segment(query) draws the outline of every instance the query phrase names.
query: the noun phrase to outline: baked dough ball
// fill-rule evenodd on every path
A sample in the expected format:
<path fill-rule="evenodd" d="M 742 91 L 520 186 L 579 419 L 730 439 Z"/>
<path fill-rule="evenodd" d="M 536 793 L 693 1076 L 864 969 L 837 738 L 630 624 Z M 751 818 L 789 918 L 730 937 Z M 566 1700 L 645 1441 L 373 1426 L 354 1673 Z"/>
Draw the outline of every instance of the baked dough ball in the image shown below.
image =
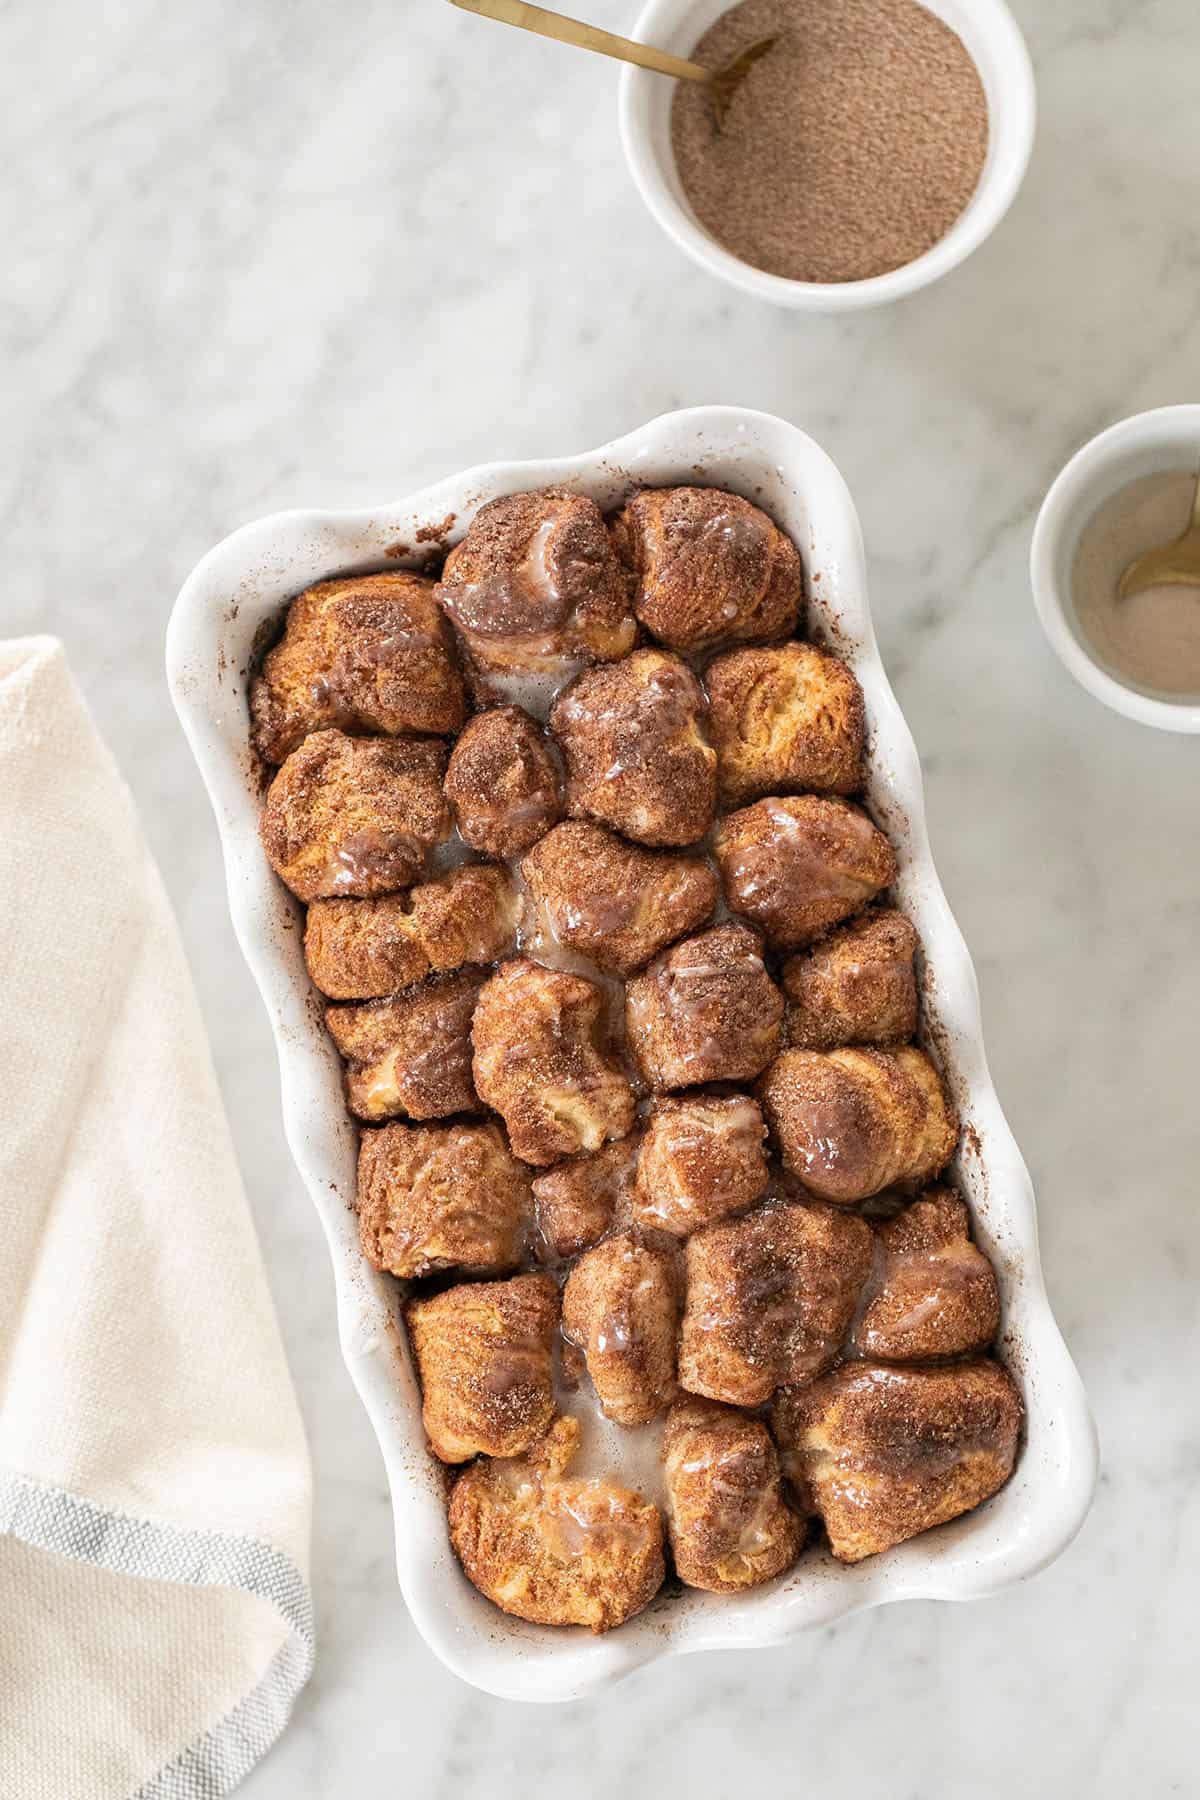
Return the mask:
<path fill-rule="evenodd" d="M 784 1031 L 787 1046 L 824 1051 L 848 1044 L 892 1045 L 913 1037 L 919 1016 L 914 957 L 920 941 L 908 919 L 894 909 L 874 908 L 830 934 L 809 951 L 788 958 L 780 977 L 788 1002 Z"/>
<path fill-rule="evenodd" d="M 772 1422 L 785 1473 L 824 1522 L 835 1559 L 855 1563 L 973 1509 L 1003 1487 L 1015 1464 L 1023 1413 L 1020 1396 L 1004 1369 L 992 1360 L 977 1360 L 934 1369 L 848 1363 L 810 1387 L 784 1391 L 776 1398 Z"/>
<path fill-rule="evenodd" d="M 760 1406 L 782 1384 L 807 1381 L 833 1364 L 849 1332 L 858 1300 L 872 1265 L 872 1235 L 862 1218 L 819 1204 L 768 1204 L 757 1211 L 693 1235 L 686 1243 L 686 1298 L 679 1348 L 679 1382 L 688 1391 L 741 1406 Z"/>
<path fill-rule="evenodd" d="M 649 1423 L 669 1404 L 675 1393 L 675 1364 L 679 1297 L 675 1253 L 643 1243 L 633 1231 L 609 1237 L 584 1253 L 572 1269 L 563 1293 L 563 1335 L 581 1349 L 604 1416 L 625 1427 Z"/>
<path fill-rule="evenodd" d="M 363 1132 L 359 1155 L 357 1208 L 363 1251 L 373 1266 L 402 1278 L 419 1278 L 450 1268 L 476 1273 L 505 1273 L 517 1267 L 524 1253 L 533 1213 L 528 1171 L 509 1151 L 496 1124 L 461 1123 L 445 1126 L 393 1124 Z"/>
<path fill-rule="evenodd" d="M 808 795 L 787 798 L 769 797 L 722 819 L 715 835 L 715 852 L 729 906 L 758 925 L 772 948 L 790 949 L 807 943 L 860 910 L 897 877 L 897 862 L 890 843 L 863 812 L 843 801 Z"/>
<path fill-rule="evenodd" d="M 498 1462 L 483 1458 L 459 1475 L 449 1501 L 450 1540 L 468 1578 L 491 1601 L 508 1614 L 544 1625 L 581 1625 L 599 1634 L 618 1626 L 648 1606 L 665 1578 L 661 1520 L 656 1508 L 634 1491 L 602 1478 L 576 1479 L 564 1474 L 580 1441 L 578 1420 L 558 1418 L 546 1438 L 518 1460 Z"/>
<path fill-rule="evenodd" d="M 423 1420 L 432 1451 L 442 1462 L 462 1462 L 480 1453 L 497 1457 L 515 1457 L 535 1443 L 548 1429 L 555 1414 L 552 1349 L 559 1321 L 559 1293 L 551 1276 L 535 1272 L 500 1281 L 461 1283 L 431 1297 L 409 1301 L 405 1314 L 423 1391 Z M 389 1133 L 406 1128 L 384 1127 Z"/>
<path fill-rule="evenodd" d="M 499 859 L 514 858 L 530 847 L 561 818 L 562 804 L 558 771 L 539 724 L 518 706 L 502 706 L 476 714 L 466 725 L 451 751 L 444 790 L 453 808 L 459 831 L 465 842 L 480 853 Z"/>
<path fill-rule="evenodd" d="M 701 685 L 684 662 L 655 649 L 642 649 L 616 664 L 585 670 L 555 702 L 549 721 L 567 768 L 567 809 L 572 817 L 592 816 L 636 841 L 652 845 L 683 846 L 703 838 L 713 821 L 716 799 L 716 755 L 702 728 L 707 705 Z"/>
<path fill-rule="evenodd" d="M 605 994 L 597 985 L 581 977 L 522 959 L 504 964 L 482 989 L 474 1019 L 474 1081 L 480 1097 L 503 1117 L 514 1153 L 529 1163 L 544 1167 L 580 1151 L 595 1151 L 608 1139 L 623 1138 L 634 1126 L 635 1104 L 632 1089 L 612 1054 L 601 1044 Z"/>
<path fill-rule="evenodd" d="M 661 641 L 677 651 L 695 652 L 723 642 L 746 642 L 786 636 L 796 628 L 804 598 L 801 560 L 794 546 L 763 511 L 736 495 L 712 488 L 680 487 L 637 492 L 613 521 L 613 542 L 636 578 L 635 607 L 639 620 Z"/>
<path fill-rule="evenodd" d="M 610 1230 L 628 1224 L 631 1217 L 631 1193 L 637 1161 L 638 1137 L 634 1134 L 607 1144 L 588 1156 L 576 1157 L 555 1165 L 534 1178 L 533 1184 L 540 1259 L 570 1259 L 600 1241 Z"/>
<path fill-rule="evenodd" d="M 464 717 L 463 683 L 453 657 L 450 634 L 435 600 L 433 583 L 409 572 L 400 571 L 323 581 L 299 595 L 289 607 L 283 638 L 268 654 L 251 688 L 252 739 L 258 752 L 268 763 L 280 764 L 308 733 L 333 725 L 349 732 L 443 734 L 457 731 Z"/>
<path fill-rule="evenodd" d="M 800 1050 L 785 1051 L 770 1068 L 758 1089 L 784 1164 L 810 1192 L 840 1204 L 861 1201 L 898 1182 L 929 1180 L 942 1170 L 954 1152 L 958 1125 L 937 1071 L 924 1052 L 908 1045 L 892 1051 L 846 1048 L 824 1054 Z"/>
<path fill-rule="evenodd" d="M 357 739 L 331 729 L 313 732 L 293 751 L 270 784 L 260 822 L 262 841 L 273 870 L 300 900 L 310 902 L 326 896 L 372 897 L 407 887 L 422 875 L 429 850 L 448 836 L 452 825 L 441 787 L 446 758 L 445 746 L 433 739 L 368 737 Z"/>
<path fill-rule="evenodd" d="M 706 920 L 716 904 L 720 887 L 711 866 L 700 857 L 653 851 L 628 843 L 613 832 L 588 820 L 571 820 L 555 827 L 525 857 L 521 866 L 526 883 L 555 940 L 589 958 L 600 968 L 623 977 L 634 972 L 665 946 Z"/>
<path fill-rule="evenodd" d="M 736 1410 L 708 1400 L 685 1396 L 671 1407 L 662 1445 L 667 1493 L 666 1516 L 676 1572 L 686 1585 L 712 1592 L 737 1593 L 774 1578 L 794 1562 L 806 1536 L 806 1524 L 783 1499 L 777 1451 L 765 1424 Z"/>
<path fill-rule="evenodd" d="M 738 649 L 718 657 L 708 666 L 704 677 L 710 703 L 709 732 L 717 752 L 721 799 L 726 806 L 740 806 L 763 795 L 807 791 L 848 796 L 861 788 L 866 709 L 859 683 L 845 662 L 810 643 L 794 642 L 774 647 Z"/>
<path fill-rule="evenodd" d="M 486 976 L 482 970 L 472 969 L 432 978 L 402 995 L 358 1005 L 328 1007 L 325 1022 L 347 1065 L 346 1089 L 349 1111 L 369 1123 L 400 1116 L 421 1120 L 481 1111 L 471 1075 L 471 1024 L 478 995 Z"/>
<path fill-rule="evenodd" d="M 758 937 L 742 925 L 725 925 L 688 938 L 661 955 L 626 987 L 626 1044 L 648 1086 L 660 1091 L 680 1089 L 713 1081 L 750 1080 L 767 1066 L 779 1045 L 783 998 L 765 970 Z"/>
<path fill-rule="evenodd" d="M 505 677 L 561 677 L 574 661 L 615 660 L 626 654 L 635 641 L 636 623 L 631 613 L 629 579 L 615 553 L 602 516 L 591 500 L 563 489 L 550 489 L 500 498 L 480 508 L 463 540 L 449 552 L 436 594 L 453 626 L 477 697 L 502 696 Z"/>
<path fill-rule="evenodd" d="M 515 943 L 521 905 L 514 883 L 505 869 L 488 865 L 466 865 L 406 893 L 365 900 L 319 899 L 308 910 L 303 948 L 310 977 L 319 990 L 334 1000 L 379 999 L 408 987 L 433 972 L 446 973 L 468 964 L 484 964 L 508 953 Z"/>
<path fill-rule="evenodd" d="M 893 1218 L 875 1226 L 883 1258 L 871 1297 L 859 1321 L 853 1344 L 864 1357 L 879 1361 L 915 1361 L 950 1358 L 984 1350 L 996 1337 L 1001 1319 L 996 1277 L 986 1256 L 970 1240 L 969 1215 L 964 1201 L 948 1189 L 937 1186 Z"/>
<path fill-rule="evenodd" d="M 769 1178 L 765 1144 L 766 1130 L 760 1107 L 746 1095 L 689 1094 L 676 1099 L 656 1099 L 647 1116 L 639 1156 L 633 1202 L 634 1218 L 640 1225 L 680 1237 L 745 1211 L 765 1194 Z"/>

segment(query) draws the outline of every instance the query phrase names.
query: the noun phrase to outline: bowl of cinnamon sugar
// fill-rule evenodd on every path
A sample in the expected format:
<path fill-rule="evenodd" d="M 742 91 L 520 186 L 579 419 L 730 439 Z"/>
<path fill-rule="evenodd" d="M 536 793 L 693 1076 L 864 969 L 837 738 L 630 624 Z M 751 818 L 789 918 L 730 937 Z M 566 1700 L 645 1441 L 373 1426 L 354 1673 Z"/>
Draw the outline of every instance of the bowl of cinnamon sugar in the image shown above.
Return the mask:
<path fill-rule="evenodd" d="M 629 168 L 648 208 L 668 235 L 701 266 L 732 285 L 780 306 L 818 312 L 857 310 L 897 299 L 931 283 L 962 262 L 997 227 L 1020 187 L 1032 149 L 1036 117 L 1034 77 L 1025 41 L 1002 0 L 742 0 L 648 0 L 632 35 L 715 68 L 765 37 L 775 42 L 750 68 L 719 124 L 706 88 L 628 67 L 622 72 L 620 131 Z"/>

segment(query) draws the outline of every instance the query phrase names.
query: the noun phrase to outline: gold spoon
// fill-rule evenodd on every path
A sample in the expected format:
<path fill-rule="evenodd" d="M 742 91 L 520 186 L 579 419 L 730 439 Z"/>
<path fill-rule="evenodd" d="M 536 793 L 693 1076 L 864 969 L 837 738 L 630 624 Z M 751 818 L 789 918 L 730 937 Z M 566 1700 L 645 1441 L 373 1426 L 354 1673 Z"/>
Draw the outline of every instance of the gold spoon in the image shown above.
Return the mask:
<path fill-rule="evenodd" d="M 1152 587 L 1160 585 L 1200 585 L 1200 478 L 1198 478 L 1194 497 L 1190 524 L 1179 538 L 1164 546 L 1147 551 L 1134 559 L 1121 575 L 1117 593 L 1121 599 L 1127 599 Z"/>
<path fill-rule="evenodd" d="M 777 42 L 775 35 L 755 41 L 719 69 L 709 68 L 521 0 L 451 0 L 462 9 L 557 40 L 619 59 L 674 78 L 701 83 L 707 87 L 718 129 L 722 126 L 732 98 L 751 66 Z"/>

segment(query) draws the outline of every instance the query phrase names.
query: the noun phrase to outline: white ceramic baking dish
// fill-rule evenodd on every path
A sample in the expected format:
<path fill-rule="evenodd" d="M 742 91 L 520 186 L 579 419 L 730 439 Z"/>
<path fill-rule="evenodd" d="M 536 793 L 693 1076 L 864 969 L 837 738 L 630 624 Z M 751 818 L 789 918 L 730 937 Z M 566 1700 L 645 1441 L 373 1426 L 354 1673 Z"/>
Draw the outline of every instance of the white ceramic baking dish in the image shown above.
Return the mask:
<path fill-rule="evenodd" d="M 1040 1271 L 1033 1188 L 987 1073 L 973 966 L 937 879 L 927 842 L 919 758 L 879 659 L 868 608 L 861 534 L 851 497 L 832 462 L 810 438 L 778 418 L 723 406 L 672 413 L 595 452 L 566 458 L 481 466 L 393 504 L 357 512 L 293 511 L 239 529 L 207 555 L 184 584 L 169 625 L 166 659 L 172 695 L 217 814 L 235 930 L 267 1008 L 278 1045 L 287 1140 L 324 1226 L 334 1266 L 342 1352 L 380 1441 L 393 1498 L 399 1583 L 407 1606 L 430 1646 L 459 1676 L 500 1697 L 553 1702 L 591 1692 L 656 1658 L 698 1650 L 765 1647 L 870 1605 L 919 1597 L 961 1601 L 994 1592 L 1038 1570 L 1071 1542 L 1090 1504 L 1098 1464 L 1095 1436 L 1082 1386 L 1050 1311 Z M 923 938 L 924 1032 L 961 1108 L 964 1128 L 954 1176 L 971 1203 L 977 1236 L 995 1263 L 1003 1299 L 1003 1349 L 1026 1398 L 1027 1436 L 1014 1478 L 990 1503 L 960 1520 L 850 1569 L 810 1551 L 787 1576 L 743 1597 L 664 1595 L 640 1618 L 605 1637 L 531 1626 L 502 1616 L 467 1583 L 449 1549 L 439 1477 L 424 1448 L 418 1394 L 398 1313 L 398 1286 L 363 1264 L 353 1216 L 356 1134 L 344 1110 L 339 1064 L 305 974 L 297 907 L 266 866 L 256 830 L 262 788 L 249 747 L 245 682 L 257 642 L 290 597 L 320 578 L 416 560 L 423 542 L 457 540 L 482 502 L 551 483 L 574 486 L 608 508 L 632 487 L 699 481 L 735 489 L 765 506 L 802 549 L 812 580 L 811 626 L 852 663 L 865 691 L 870 727 L 868 802 L 900 852 L 898 897 Z"/>

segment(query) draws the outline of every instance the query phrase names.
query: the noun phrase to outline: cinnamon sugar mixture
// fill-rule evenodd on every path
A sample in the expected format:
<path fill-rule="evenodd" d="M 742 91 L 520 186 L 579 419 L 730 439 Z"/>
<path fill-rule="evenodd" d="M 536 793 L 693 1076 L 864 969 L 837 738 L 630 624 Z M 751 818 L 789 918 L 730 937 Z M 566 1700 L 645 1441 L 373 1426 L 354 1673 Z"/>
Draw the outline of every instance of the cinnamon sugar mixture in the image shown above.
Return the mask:
<path fill-rule="evenodd" d="M 839 282 L 871 278 L 911 262 L 943 237 L 967 205 L 979 180 L 988 145 L 987 101 L 975 66 L 957 34 L 914 0 L 746 0 L 721 16 L 694 48 L 694 59 L 717 68 L 759 38 L 777 34 L 779 42 L 746 75 L 718 132 L 705 88 L 678 82 L 672 110 L 672 145 L 686 195 L 701 225 L 739 259 L 768 272 L 798 281 Z"/>

